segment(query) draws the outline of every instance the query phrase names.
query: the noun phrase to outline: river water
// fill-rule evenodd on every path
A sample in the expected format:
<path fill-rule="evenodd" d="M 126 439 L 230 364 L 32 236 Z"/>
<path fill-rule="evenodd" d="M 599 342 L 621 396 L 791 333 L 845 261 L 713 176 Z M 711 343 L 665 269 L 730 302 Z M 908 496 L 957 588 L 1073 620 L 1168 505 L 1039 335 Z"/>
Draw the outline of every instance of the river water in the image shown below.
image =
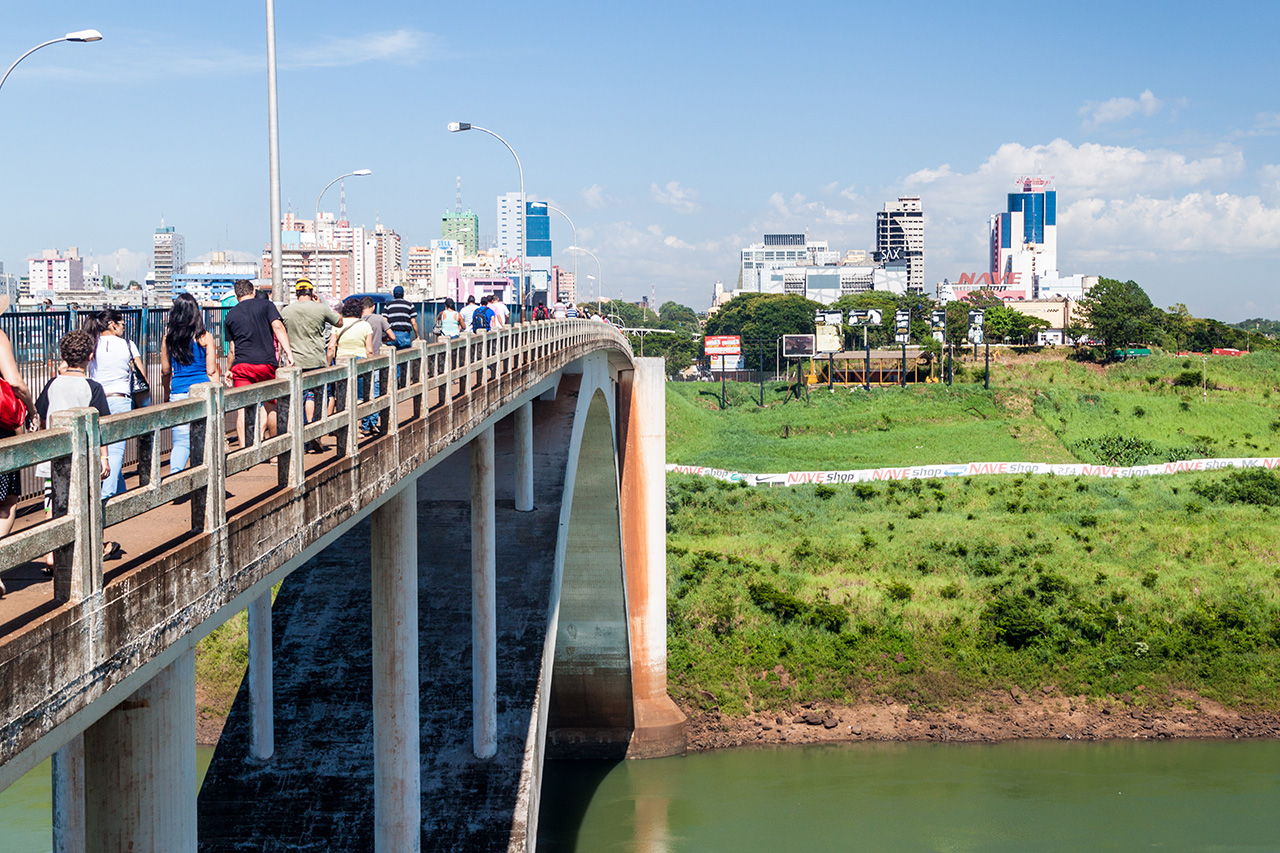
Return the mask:
<path fill-rule="evenodd" d="M 914 850 L 927 851 L 1130 850 L 1280 850 L 1280 741 L 1065 742 L 1022 741 L 997 744 L 859 744 L 742 748 L 647 762 L 548 762 L 539 828 L 539 850 L 545 853 L 573 851 L 637 851 L 641 853 L 780 851 Z"/>
<path fill-rule="evenodd" d="M 747 748 L 695 754 L 682 758 L 625 762 L 547 762 L 538 848 L 545 853 L 632 851 L 636 853 L 891 850 L 950 851 L 1097 850 L 1280 851 L 1280 741 L 1065 742 L 1019 741 L 990 745 L 887 744 L 881 743 Z M 43 853 L 51 848 L 49 763 L 45 762 L 0 795 L 0 852 Z M 213 749 L 200 747 L 198 757 L 201 780 Z"/>
<path fill-rule="evenodd" d="M 4 791 L 0 791 L 0 853 L 46 853 L 52 849 L 52 836 L 51 832 L 52 806 L 50 761 L 46 760 Z M 198 784 L 202 782 L 213 753 L 213 747 L 197 747 Z"/>

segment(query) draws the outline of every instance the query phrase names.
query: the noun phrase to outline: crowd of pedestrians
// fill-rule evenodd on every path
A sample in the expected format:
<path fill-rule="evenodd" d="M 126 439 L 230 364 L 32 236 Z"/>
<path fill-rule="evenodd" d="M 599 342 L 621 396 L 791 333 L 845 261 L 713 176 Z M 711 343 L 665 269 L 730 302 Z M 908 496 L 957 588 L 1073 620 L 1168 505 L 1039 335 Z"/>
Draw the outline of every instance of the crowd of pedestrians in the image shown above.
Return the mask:
<path fill-rule="evenodd" d="M 302 277 L 294 283 L 295 300 L 282 310 L 246 279 L 233 285 L 238 302 L 222 318 L 228 369 L 223 373 L 217 337 L 205 327 L 203 309 L 190 294 L 177 294 L 169 312 L 159 354 L 161 382 L 155 396 L 160 403 L 188 399 L 196 385 L 221 382 L 231 389 L 273 380 L 282 364 L 310 372 L 341 363 L 347 358 L 376 356 L 383 345 L 405 350 L 422 337 L 413 305 L 404 299 L 404 288 L 397 285 L 379 313 L 374 298 L 350 298 L 336 308 L 317 296 L 312 281 Z M 47 427 L 54 412 L 90 406 L 104 416 L 126 412 L 153 402 L 140 349 L 127 335 L 123 313 L 108 308 L 88 316 L 79 329 L 68 332 L 58 344 L 59 370 L 35 398 L 24 381 L 8 337 L 0 330 L 0 439 Z M 445 299 L 430 335 L 444 340 L 499 330 L 510 324 L 509 308 L 495 295 L 469 296 L 461 311 L 452 298 Z M 124 462 L 126 441 L 101 447 L 102 500 L 125 491 Z M 0 539 L 12 531 L 21 495 L 19 471 L 0 473 Z M 50 462 L 36 467 L 36 479 L 44 483 L 46 516 L 64 514 L 67 506 L 66 483 L 55 483 Z M 190 464 L 190 425 L 173 427 L 169 472 L 182 471 Z M 257 430 L 255 406 L 239 410 L 235 432 L 238 445 L 245 448 Z M 552 305 L 541 304 L 532 314 L 534 320 L 578 318 L 576 306 L 558 300 Z M 384 370 L 361 376 L 356 394 L 377 396 L 389 378 Z M 274 435 L 280 418 L 287 419 L 287 399 L 282 399 L 279 413 L 274 403 L 264 404 L 264 435 Z M 317 388 L 304 392 L 305 423 L 320 417 Z M 345 380 L 329 386 L 329 414 L 345 405 Z M 385 432 L 384 412 L 362 419 L 362 433 L 372 436 Z M 118 542 L 104 541 L 104 558 L 118 557 L 122 550 Z M 323 444 L 313 440 L 306 445 L 309 452 L 323 452 Z M 0 314 L 8 308 L 8 299 L 0 296 Z M 395 381 L 405 383 L 403 364 Z M 6 423 L 7 406 L 17 413 Z M 46 571 L 52 569 L 52 555 L 46 556 Z M 6 592 L 0 579 L 0 597 Z"/>

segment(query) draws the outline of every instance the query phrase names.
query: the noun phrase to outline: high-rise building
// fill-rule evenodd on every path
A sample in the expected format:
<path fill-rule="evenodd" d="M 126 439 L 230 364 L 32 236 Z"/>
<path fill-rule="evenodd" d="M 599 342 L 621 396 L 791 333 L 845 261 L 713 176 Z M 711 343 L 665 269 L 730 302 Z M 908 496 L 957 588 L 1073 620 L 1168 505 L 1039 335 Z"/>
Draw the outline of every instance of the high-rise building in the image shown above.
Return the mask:
<path fill-rule="evenodd" d="M 546 292 L 551 289 L 552 267 L 552 249 L 549 208 L 547 202 L 530 202 L 527 207 L 526 218 L 527 238 L 526 242 L 527 264 L 531 292 Z"/>
<path fill-rule="evenodd" d="M 152 266 L 157 298 L 169 299 L 172 295 L 172 276 L 185 271 L 185 244 L 183 235 L 177 234 L 173 226 L 164 226 L 162 220 L 162 226 L 156 229 L 153 239 L 153 261 Z"/>
<path fill-rule="evenodd" d="M 391 290 L 394 271 L 402 269 L 402 259 L 401 238 L 397 233 L 378 222 L 373 232 L 373 238 L 376 244 L 376 275 L 373 288 L 380 292 Z"/>
<path fill-rule="evenodd" d="M 574 271 L 564 270 L 557 265 L 553 267 L 553 287 L 555 298 L 562 302 L 568 303 L 577 301 L 576 278 Z"/>
<path fill-rule="evenodd" d="M 519 213 L 521 197 L 519 192 L 511 192 L 497 197 L 497 225 L 496 246 L 509 258 L 515 258 L 521 255 L 521 224 Z"/>
<path fill-rule="evenodd" d="M 405 259 L 407 279 L 416 289 L 423 293 L 431 293 L 432 269 L 432 251 L 430 247 L 418 246 L 410 246 L 407 251 Z"/>
<path fill-rule="evenodd" d="M 462 258 L 461 244 L 457 240 L 441 239 L 431 241 L 431 298 L 438 299 L 453 295 L 450 291 L 450 267 L 456 268 L 460 266 Z"/>
<path fill-rule="evenodd" d="M 55 249 L 43 250 L 40 258 L 28 259 L 29 291 L 35 296 L 46 291 L 61 292 L 84 290 L 84 265 L 76 247 L 71 247 L 64 254 Z"/>
<path fill-rule="evenodd" d="M 1025 176 L 1017 180 L 1022 191 L 1007 194 L 1007 211 L 991 216 L 989 224 L 990 246 L 990 273 L 1003 277 L 1015 273 L 1032 294 L 1039 297 L 1040 281 L 1057 280 L 1056 190 L 1052 186 L 1052 178 Z"/>
<path fill-rule="evenodd" d="M 921 199 L 917 197 L 899 197 L 897 202 L 886 202 L 883 211 L 877 212 L 876 261 L 886 264 L 905 261 L 907 272 L 906 286 L 910 290 L 922 293 L 925 285 L 924 272 L 924 220 Z"/>
<path fill-rule="evenodd" d="M 475 255 L 478 251 L 480 238 L 478 216 L 469 208 L 465 213 L 452 211 L 446 211 L 442 219 L 442 238 L 454 240 L 460 243 L 466 255 Z"/>

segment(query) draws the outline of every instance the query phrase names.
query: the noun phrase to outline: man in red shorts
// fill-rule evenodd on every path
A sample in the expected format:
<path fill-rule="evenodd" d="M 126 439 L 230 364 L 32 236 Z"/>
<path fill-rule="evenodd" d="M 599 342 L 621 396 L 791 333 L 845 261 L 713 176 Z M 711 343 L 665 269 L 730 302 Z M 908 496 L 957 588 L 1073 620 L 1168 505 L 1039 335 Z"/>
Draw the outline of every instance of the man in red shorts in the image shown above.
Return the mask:
<path fill-rule="evenodd" d="M 286 329 L 278 308 L 268 299 L 254 299 L 254 287 L 251 281 L 242 279 L 235 282 L 234 289 L 239 303 L 228 311 L 224 320 L 224 335 L 229 344 L 229 362 L 231 366 L 226 376 L 233 388 L 275 379 L 277 366 L 277 347 L 284 357 L 286 366 L 293 366 L 294 362 Z M 238 418 L 237 431 L 240 447 L 246 447 L 246 432 L 252 433 L 254 428 L 253 418 L 254 412 L 250 411 L 245 419 L 249 421 L 247 429 Z"/>

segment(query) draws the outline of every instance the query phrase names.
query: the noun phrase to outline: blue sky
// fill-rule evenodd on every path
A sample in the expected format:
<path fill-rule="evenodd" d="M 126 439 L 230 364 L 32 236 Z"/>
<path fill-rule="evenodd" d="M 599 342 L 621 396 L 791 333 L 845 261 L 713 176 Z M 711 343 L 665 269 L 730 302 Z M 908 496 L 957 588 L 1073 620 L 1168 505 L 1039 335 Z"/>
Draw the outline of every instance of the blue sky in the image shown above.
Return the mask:
<path fill-rule="evenodd" d="M 309 218 L 319 189 L 342 172 L 369 167 L 374 175 L 347 181 L 349 218 L 371 227 L 378 218 L 415 245 L 439 236 L 439 216 L 453 205 L 456 175 L 484 233 L 492 233 L 497 194 L 518 188 L 513 161 L 497 141 L 478 133 L 448 134 L 446 122 L 463 119 L 496 130 L 522 155 L 529 197 L 548 200 L 574 217 L 580 242 L 600 257 L 607 291 L 632 299 L 650 291 L 704 309 L 715 279 L 736 283 L 739 248 L 769 231 L 803 231 L 840 249 L 873 247 L 875 211 L 899 194 L 920 194 L 926 210 L 927 282 L 985 268 L 986 222 L 1024 172 L 1057 177 L 1060 271 L 1134 278 L 1160 307 L 1182 301 L 1201 316 L 1280 318 L 1280 55 L 1273 46 L 1280 10 L 1276 2 L 1168 3 L 670 3 L 348 2 L 277 0 L 283 203 Z M 5 203 L 0 258 L 15 273 L 40 249 L 76 245 L 111 273 L 140 277 L 161 216 L 185 236 L 189 259 L 221 249 L 256 258 L 269 239 L 264 3 L 0 2 L 0 66 L 47 38 L 90 26 L 104 32 L 101 43 L 52 45 L 24 60 L 0 91 L 0 187 Z M 569 226 L 552 222 L 556 261 L 571 268 Z M 337 208 L 336 185 L 323 207 Z M 579 261 L 583 281 L 595 262 Z"/>

